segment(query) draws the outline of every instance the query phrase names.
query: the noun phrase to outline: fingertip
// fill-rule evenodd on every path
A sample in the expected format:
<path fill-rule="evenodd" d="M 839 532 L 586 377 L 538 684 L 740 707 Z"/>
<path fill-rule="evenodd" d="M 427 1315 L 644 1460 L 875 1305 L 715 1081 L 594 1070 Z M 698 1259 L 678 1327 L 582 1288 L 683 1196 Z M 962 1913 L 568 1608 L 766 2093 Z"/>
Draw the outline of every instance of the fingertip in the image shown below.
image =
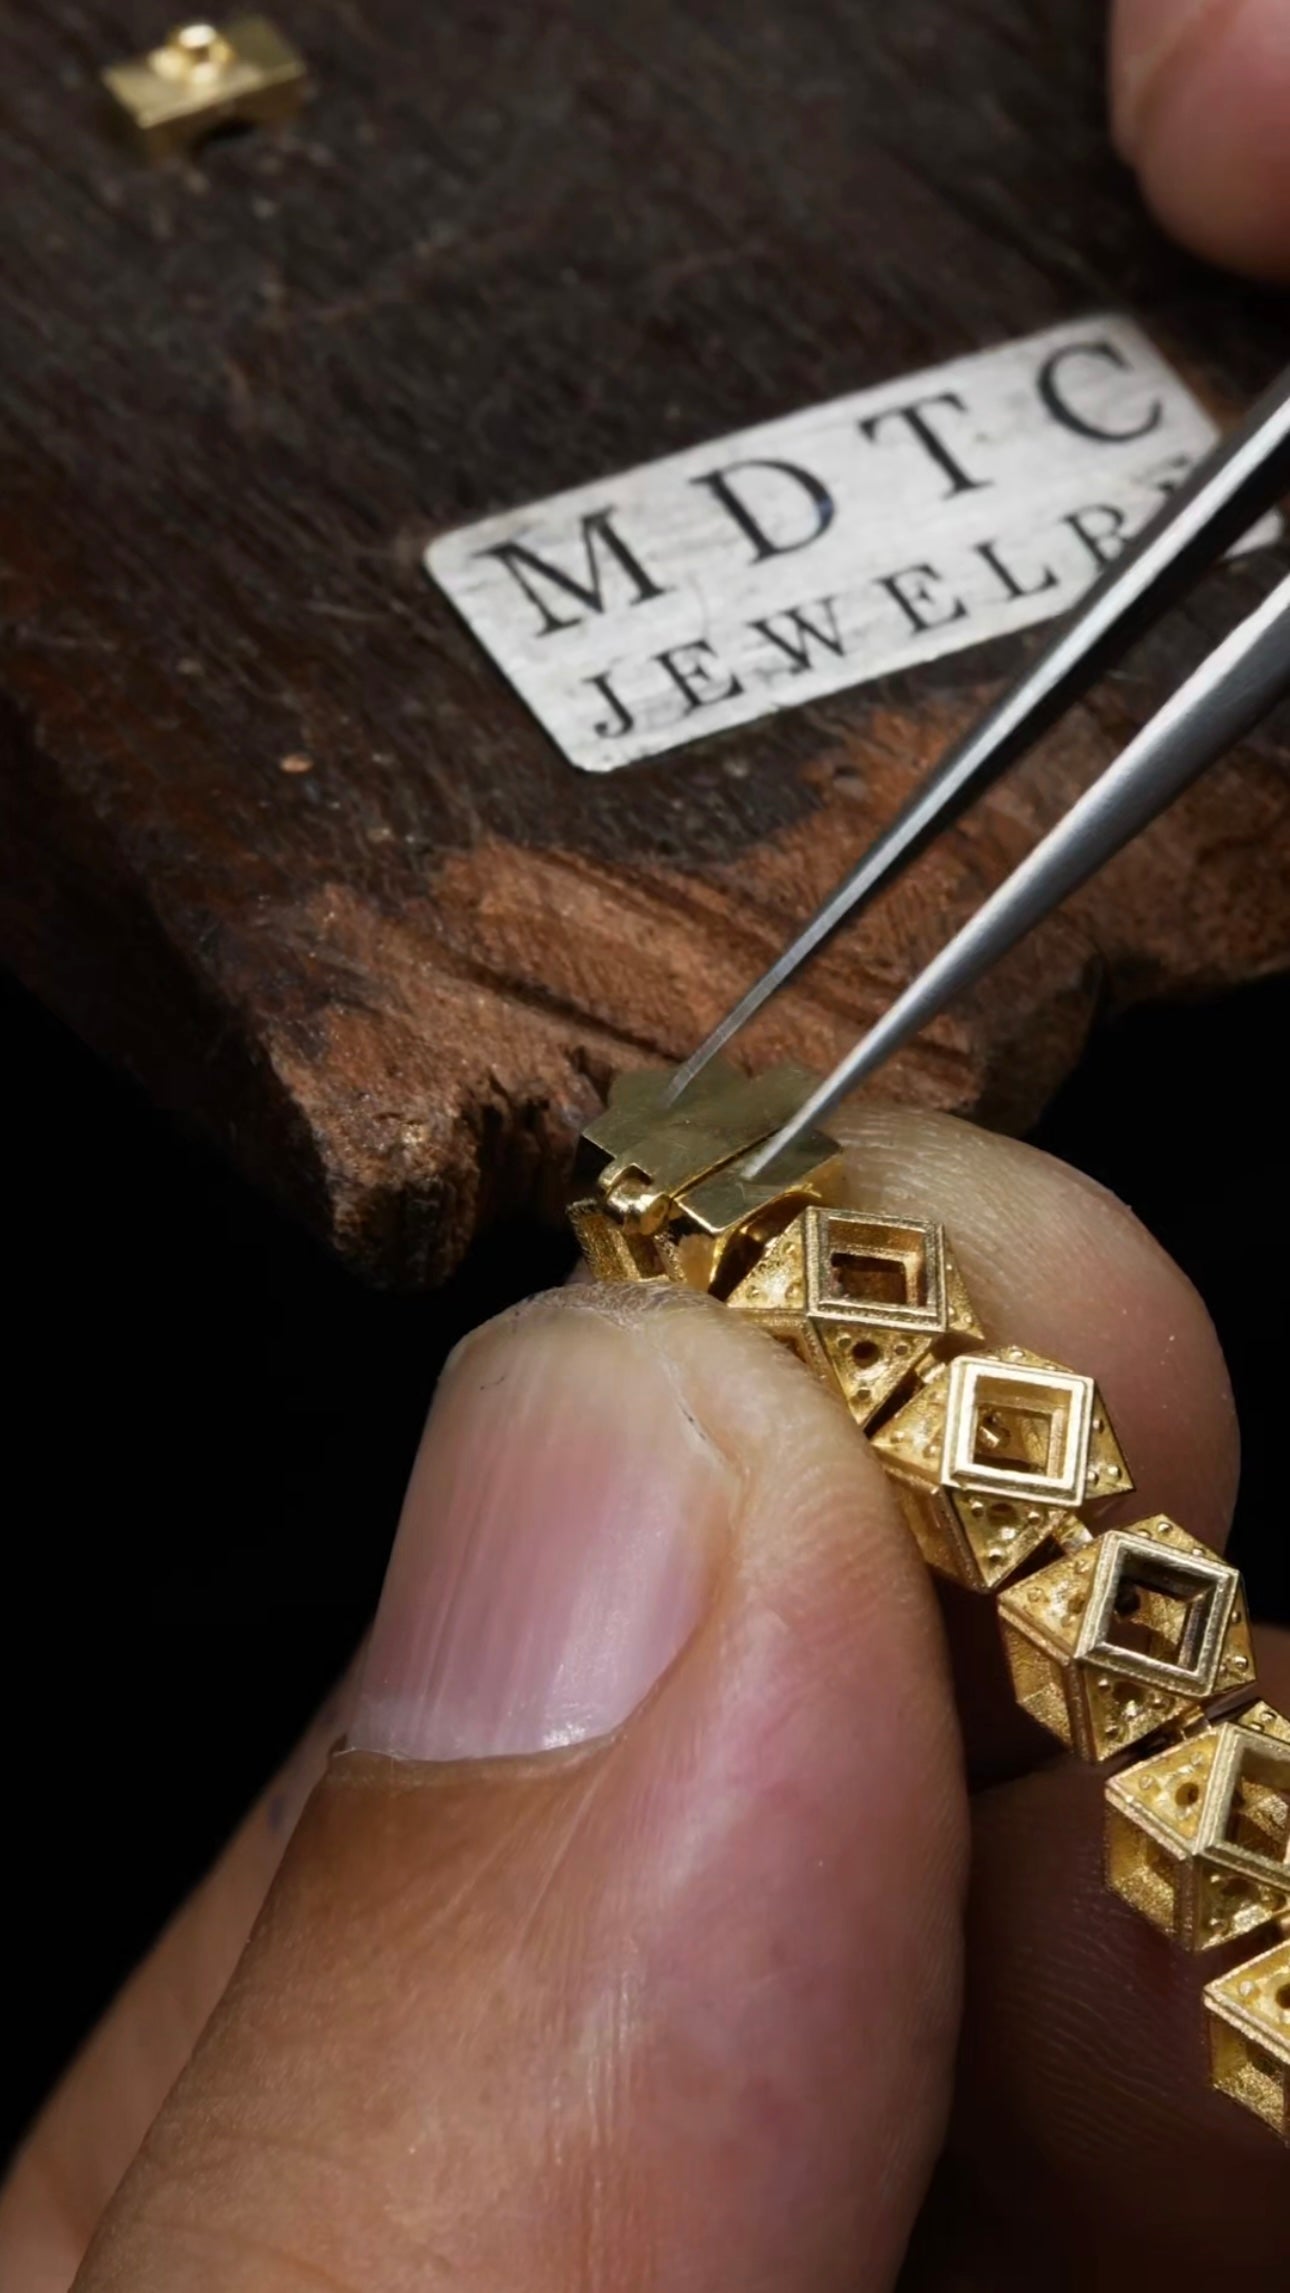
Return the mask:
<path fill-rule="evenodd" d="M 1111 54 L 1112 119 L 1117 146 L 1137 171 L 1145 197 L 1163 225 L 1195 253 L 1215 262 L 1270 281 L 1290 280 L 1290 13 L 1281 0 L 1117 0 L 1113 15 Z"/>

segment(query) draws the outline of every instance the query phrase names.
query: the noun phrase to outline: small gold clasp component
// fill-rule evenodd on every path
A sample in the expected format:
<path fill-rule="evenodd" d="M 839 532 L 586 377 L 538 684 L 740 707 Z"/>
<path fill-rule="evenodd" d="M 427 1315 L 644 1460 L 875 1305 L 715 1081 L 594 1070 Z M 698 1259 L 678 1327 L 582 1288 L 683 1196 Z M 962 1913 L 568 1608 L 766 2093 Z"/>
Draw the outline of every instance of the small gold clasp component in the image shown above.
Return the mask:
<path fill-rule="evenodd" d="M 594 1186 L 594 1196 L 578 1207 L 577 1227 L 583 1240 L 607 1220 L 618 1232 L 617 1250 L 630 1249 L 633 1266 L 707 1289 L 714 1285 L 722 1261 L 734 1240 L 760 1228 L 768 1216 L 775 1228 L 808 1202 L 834 1199 L 842 1167 L 836 1143 L 821 1134 L 811 1132 L 765 1180 L 748 1180 L 739 1166 L 757 1144 L 770 1136 L 807 1097 L 815 1078 L 789 1064 L 751 1080 L 715 1060 L 691 1090 L 674 1105 L 665 1104 L 666 1073 L 626 1073 L 615 1082 L 605 1112 L 588 1125 L 583 1137 L 579 1175 Z"/>
<path fill-rule="evenodd" d="M 246 15 L 221 26 L 199 20 L 177 27 L 162 44 L 144 55 L 104 69 L 103 84 L 125 120 L 138 147 L 150 158 L 161 158 L 186 147 L 218 127 L 233 123 L 271 123 L 291 117 L 299 108 L 307 87 L 307 69 L 301 56 L 266 18 Z"/>

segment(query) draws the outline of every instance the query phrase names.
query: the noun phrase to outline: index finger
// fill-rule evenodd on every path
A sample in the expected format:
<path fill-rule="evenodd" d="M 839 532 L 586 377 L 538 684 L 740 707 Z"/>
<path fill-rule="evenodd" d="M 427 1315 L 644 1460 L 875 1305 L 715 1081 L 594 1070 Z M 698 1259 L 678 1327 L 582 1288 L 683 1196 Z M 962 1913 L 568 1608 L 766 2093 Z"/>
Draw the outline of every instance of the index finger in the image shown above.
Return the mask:
<path fill-rule="evenodd" d="M 1290 279 L 1290 12 L 1282 0 L 1115 0 L 1112 13 L 1111 86 L 1114 128 L 1119 149 L 1138 172 L 1146 198 L 1166 227 L 1194 251 L 1218 263 L 1270 280 Z"/>

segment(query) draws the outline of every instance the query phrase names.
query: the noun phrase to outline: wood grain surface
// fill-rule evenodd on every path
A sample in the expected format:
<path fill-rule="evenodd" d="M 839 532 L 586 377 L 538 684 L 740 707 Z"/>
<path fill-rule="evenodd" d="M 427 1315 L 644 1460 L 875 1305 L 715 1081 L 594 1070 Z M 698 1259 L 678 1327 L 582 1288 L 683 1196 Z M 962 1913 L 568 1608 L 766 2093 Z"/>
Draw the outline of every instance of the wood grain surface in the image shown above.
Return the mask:
<path fill-rule="evenodd" d="M 844 694 L 597 781 L 561 759 L 419 568 L 427 540 L 455 523 L 1094 308 L 1134 313 L 1220 416 L 1240 406 L 1286 356 L 1287 310 L 1171 251 L 1144 217 L 1103 133 L 1099 8 L 1089 0 L 544 0 L 283 0 L 277 13 L 316 71 L 317 98 L 296 128 L 212 143 L 194 162 L 149 172 L 113 145 L 95 95 L 97 69 L 166 28 L 145 0 L 55 0 L 4 19 L 0 261 L 1 957 L 108 1057 L 126 1064 L 372 1275 L 405 1283 L 439 1279 L 497 1210 L 555 1203 L 573 1134 L 616 1065 L 683 1053 L 1037 640 L 1019 637 Z M 1020 1125 L 1075 1059 L 1099 1000 L 1197 988 L 1282 966 L 1288 953 L 1286 723 L 1234 757 L 890 1071 L 883 1088 Z M 749 1036 L 747 1056 L 833 1057 L 1287 559 L 1281 549 L 1227 568 Z"/>

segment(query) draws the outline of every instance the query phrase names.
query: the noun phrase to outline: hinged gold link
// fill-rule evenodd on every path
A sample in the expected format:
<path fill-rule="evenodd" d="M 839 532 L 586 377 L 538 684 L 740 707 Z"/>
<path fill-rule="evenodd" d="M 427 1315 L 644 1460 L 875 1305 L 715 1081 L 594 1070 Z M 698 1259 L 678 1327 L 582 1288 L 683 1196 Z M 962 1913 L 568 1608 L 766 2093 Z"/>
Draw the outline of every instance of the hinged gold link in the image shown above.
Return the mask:
<path fill-rule="evenodd" d="M 580 1171 L 592 1184 L 603 1212 L 633 1234 L 657 1236 L 669 1229 L 681 1279 L 693 1287 L 712 1288 L 733 1244 L 749 1237 L 754 1247 L 779 1229 L 806 1202 L 826 1199 L 841 1184 L 841 1161 L 836 1142 L 817 1132 L 800 1141 L 771 1179 L 748 1180 L 740 1163 L 801 1106 L 816 1080 L 806 1071 L 786 1063 L 751 1081 L 718 1060 L 676 1105 L 665 1105 L 666 1073 L 628 1073 L 615 1081 L 604 1113 L 587 1126 L 580 1149 Z"/>

